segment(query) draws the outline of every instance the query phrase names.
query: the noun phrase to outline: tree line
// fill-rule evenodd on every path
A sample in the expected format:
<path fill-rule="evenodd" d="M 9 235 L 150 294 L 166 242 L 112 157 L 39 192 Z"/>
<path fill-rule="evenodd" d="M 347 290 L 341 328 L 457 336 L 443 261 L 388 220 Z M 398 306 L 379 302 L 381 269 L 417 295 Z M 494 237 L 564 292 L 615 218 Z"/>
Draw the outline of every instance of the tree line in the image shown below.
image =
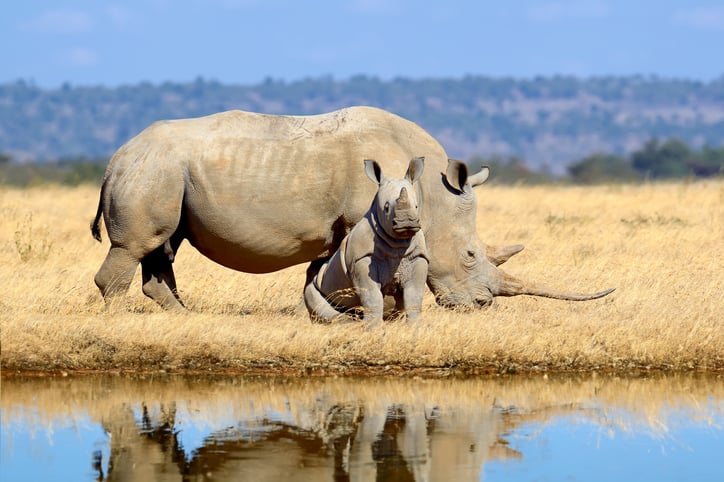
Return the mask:
<path fill-rule="evenodd" d="M 58 184 L 68 186 L 76 186 L 82 184 L 95 184 L 100 185 L 109 159 L 105 157 L 91 158 L 82 157 L 70 158 L 52 162 L 31 162 L 21 163 L 13 162 L 13 157 L 9 154 L 0 152 L 0 185 L 19 187 L 30 187 L 51 184 Z"/>
<path fill-rule="evenodd" d="M 368 105 L 383 108 L 417 123 L 439 140 L 452 158 L 469 159 L 475 156 L 519 156 L 537 172 L 546 165 L 559 174 L 568 165 L 595 151 L 625 154 L 652 138 L 676 138 L 691 145 L 724 146 L 724 77 L 706 82 L 642 76 L 580 78 L 569 76 L 538 77 L 526 79 L 467 76 L 462 78 L 396 79 L 387 80 L 361 75 L 340 81 L 331 77 L 310 78 L 289 82 L 270 79 L 255 85 L 224 84 L 201 78 L 185 83 L 143 83 L 114 87 L 65 85 L 55 89 L 43 89 L 26 80 L 0 84 L 0 151 L 12 154 L 17 161 L 54 161 L 82 156 L 105 157 L 155 120 L 202 116 L 223 110 L 238 109 L 271 114 L 313 115 L 352 105 Z"/>
<path fill-rule="evenodd" d="M 506 184 L 521 182 L 534 183 L 543 183 L 555 180 L 567 180 L 575 184 L 592 184 L 626 182 L 635 182 L 647 180 L 667 180 L 687 178 L 702 178 L 718 176 L 724 176 L 724 147 L 705 146 L 701 148 L 695 148 L 676 138 L 665 139 L 651 138 L 639 149 L 626 156 L 600 152 L 588 155 L 566 167 L 567 176 L 562 178 L 553 175 L 549 172 L 532 170 L 524 160 L 517 156 L 507 157 L 494 156 L 489 158 L 477 156 L 468 161 L 470 165 L 476 167 L 483 165 L 491 165 L 491 181 Z"/>

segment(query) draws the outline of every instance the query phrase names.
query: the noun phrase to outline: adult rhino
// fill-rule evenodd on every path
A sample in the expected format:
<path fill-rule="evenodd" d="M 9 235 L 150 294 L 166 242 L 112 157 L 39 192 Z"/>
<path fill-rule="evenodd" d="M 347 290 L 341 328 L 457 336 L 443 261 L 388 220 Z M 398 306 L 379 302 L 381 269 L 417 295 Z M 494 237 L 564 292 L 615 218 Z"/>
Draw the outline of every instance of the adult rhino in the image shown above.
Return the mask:
<path fill-rule="evenodd" d="M 143 292 L 167 309 L 183 308 L 177 293 L 172 263 L 180 243 L 185 239 L 208 258 L 227 267 L 244 272 L 265 273 L 310 261 L 306 283 L 310 282 L 322 262 L 333 254 L 348 231 L 366 212 L 376 189 L 359 167 L 364 159 L 375 159 L 386 173 L 400 177 L 413 157 L 425 157 L 426 169 L 415 189 L 422 205 L 421 222 L 429 254 L 427 283 L 439 304 L 451 307 L 489 306 L 495 296 L 532 295 L 571 300 L 588 300 L 603 297 L 613 290 L 590 294 L 565 293 L 521 281 L 496 267 L 523 247 L 487 247 L 476 232 L 476 197 L 473 189 L 488 179 L 488 167 L 472 175 L 463 162 L 449 160 L 441 145 L 418 125 L 386 111 L 369 107 L 352 107 L 325 114 L 310 116 L 289 116 L 230 111 L 199 118 L 156 122 L 118 149 L 105 171 L 97 213 L 90 231 L 100 241 L 100 217 L 102 212 L 112 247 L 94 279 L 106 300 L 127 291 L 139 261 L 142 267 Z"/>

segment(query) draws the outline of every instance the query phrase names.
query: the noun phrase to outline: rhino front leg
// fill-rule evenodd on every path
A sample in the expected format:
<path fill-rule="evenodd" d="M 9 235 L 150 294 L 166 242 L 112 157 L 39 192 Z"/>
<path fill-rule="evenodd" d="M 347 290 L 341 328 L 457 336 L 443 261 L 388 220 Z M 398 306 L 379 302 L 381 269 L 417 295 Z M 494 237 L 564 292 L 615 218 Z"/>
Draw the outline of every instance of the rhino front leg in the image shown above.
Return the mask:
<path fill-rule="evenodd" d="M 418 319 L 421 313 L 424 290 L 428 269 L 428 263 L 426 259 L 422 258 L 417 258 L 411 267 L 411 277 L 403 284 L 402 289 L 403 309 L 407 316 L 408 321 L 412 321 Z"/>
<path fill-rule="evenodd" d="M 360 301 L 363 311 L 363 319 L 368 325 L 368 329 L 372 329 L 382 322 L 384 309 L 384 297 L 381 291 L 381 284 L 370 277 L 370 258 L 362 258 L 355 263 L 355 268 L 352 275 L 353 285 Z"/>
<path fill-rule="evenodd" d="M 143 284 L 142 289 L 145 295 L 151 298 L 164 308 L 168 310 L 185 310 L 177 292 L 176 281 L 172 266 L 173 257 L 178 246 L 173 246 L 167 241 L 166 243 L 149 254 L 141 260 L 142 270 L 142 278 Z"/>
<path fill-rule="evenodd" d="M 372 329 L 380 325 L 383 319 L 384 305 L 384 298 L 378 286 L 360 287 L 358 293 L 360 299 L 363 312 L 363 319 L 367 326 L 368 329 Z"/>

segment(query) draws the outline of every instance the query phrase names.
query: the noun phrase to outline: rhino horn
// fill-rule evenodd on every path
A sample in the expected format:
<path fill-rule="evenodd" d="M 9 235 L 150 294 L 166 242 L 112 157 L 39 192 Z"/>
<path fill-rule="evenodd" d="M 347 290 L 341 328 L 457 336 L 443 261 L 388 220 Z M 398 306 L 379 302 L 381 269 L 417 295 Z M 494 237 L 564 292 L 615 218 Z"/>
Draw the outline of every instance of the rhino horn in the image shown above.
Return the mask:
<path fill-rule="evenodd" d="M 402 187 L 400 194 L 398 198 L 398 204 L 402 205 L 406 205 L 408 202 L 408 195 L 406 187 Z"/>
<path fill-rule="evenodd" d="M 501 270 L 497 270 L 499 274 L 499 282 L 497 288 L 497 292 L 493 292 L 493 296 L 505 296 L 530 295 L 558 299 L 576 301 L 583 301 L 601 298 L 613 292 L 616 288 L 613 288 L 591 294 L 569 293 L 563 292 L 538 285 L 534 283 L 525 282 Z"/>
<path fill-rule="evenodd" d="M 517 244 L 519 245 L 503 246 L 492 246 L 488 245 L 486 249 L 486 256 L 490 262 L 497 266 L 501 265 L 513 256 L 524 249 L 523 245 Z"/>

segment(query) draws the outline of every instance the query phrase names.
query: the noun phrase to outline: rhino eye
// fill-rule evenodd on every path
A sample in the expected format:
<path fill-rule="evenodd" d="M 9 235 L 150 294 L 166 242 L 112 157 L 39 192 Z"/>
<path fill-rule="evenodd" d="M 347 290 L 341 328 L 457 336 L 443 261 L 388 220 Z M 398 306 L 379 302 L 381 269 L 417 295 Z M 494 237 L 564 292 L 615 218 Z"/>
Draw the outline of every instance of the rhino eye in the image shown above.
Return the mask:
<path fill-rule="evenodd" d="M 390 211 L 390 203 L 388 202 L 386 202 L 384 206 L 384 211 L 385 213 L 389 213 Z"/>
<path fill-rule="evenodd" d="M 469 249 L 464 251 L 463 258 L 462 262 L 464 267 L 468 269 L 474 269 L 477 265 L 476 254 L 474 250 Z"/>

